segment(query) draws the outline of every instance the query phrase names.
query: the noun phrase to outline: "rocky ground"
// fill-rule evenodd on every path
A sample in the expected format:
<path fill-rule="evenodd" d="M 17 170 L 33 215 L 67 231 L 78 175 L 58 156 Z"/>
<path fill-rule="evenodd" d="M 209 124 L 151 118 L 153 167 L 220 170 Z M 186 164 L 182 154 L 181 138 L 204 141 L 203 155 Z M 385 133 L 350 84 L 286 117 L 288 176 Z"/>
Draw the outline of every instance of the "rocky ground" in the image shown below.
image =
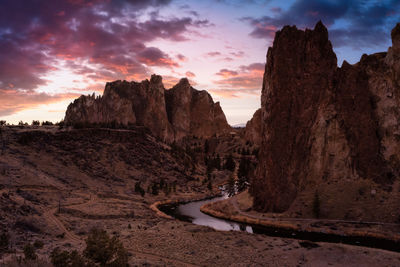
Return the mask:
<path fill-rule="evenodd" d="M 213 193 L 204 182 L 206 168 L 195 160 L 202 153 L 191 155 L 177 148 L 172 148 L 153 138 L 143 129 L 120 130 L 102 129 L 63 130 L 50 127 L 42 128 L 35 129 L 3 128 L 0 167 L 0 229 L 10 235 L 10 251 L 2 256 L 0 264 L 4 265 L 16 255 L 21 255 L 24 244 L 41 239 L 45 246 L 37 251 L 42 260 L 47 261 L 50 252 L 56 247 L 67 249 L 83 249 L 85 236 L 92 227 L 102 228 L 111 234 L 119 236 L 131 255 L 130 262 L 133 266 L 326 266 L 399 266 L 400 254 L 382 250 L 336 244 L 321 243 L 315 244 L 284 238 L 271 237 L 240 232 L 220 232 L 212 229 L 158 216 L 150 207 L 152 203 L 169 199 L 191 199 L 203 197 L 216 193 L 216 185 L 224 181 L 229 175 L 226 171 L 213 172 Z M 164 187 L 156 195 L 152 194 L 154 183 L 159 183 L 162 177 Z M 135 184 L 140 181 L 145 192 L 144 196 L 135 191 Z M 192 143 L 193 150 L 201 145 L 199 140 Z M 219 143 L 219 147 L 227 147 Z"/>

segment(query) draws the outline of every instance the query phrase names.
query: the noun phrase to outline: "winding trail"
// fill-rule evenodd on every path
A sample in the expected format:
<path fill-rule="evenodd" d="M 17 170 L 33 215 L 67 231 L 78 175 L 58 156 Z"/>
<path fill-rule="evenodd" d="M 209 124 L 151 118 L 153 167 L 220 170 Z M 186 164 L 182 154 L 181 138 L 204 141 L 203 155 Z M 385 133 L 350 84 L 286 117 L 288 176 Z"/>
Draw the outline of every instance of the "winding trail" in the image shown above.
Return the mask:
<path fill-rule="evenodd" d="M 65 234 L 65 238 L 69 240 L 74 246 L 80 250 L 84 248 L 85 243 L 83 239 L 65 227 L 65 225 L 59 220 L 56 215 L 58 208 L 58 206 L 47 211 L 43 215 L 48 221 L 59 228 Z M 153 253 L 130 248 L 129 250 L 133 252 L 134 256 L 138 256 L 143 259 L 147 260 L 148 259 L 154 261 L 160 261 L 165 263 L 169 265 L 178 266 L 188 266 L 190 267 L 199 266 L 192 263 L 176 259 Z M 64 206 L 65 207 L 70 207 L 88 205 L 95 203 L 99 200 L 97 195 L 91 194 L 89 196 L 89 200 L 81 203 L 76 203 Z M 82 195 L 87 197 L 87 194 L 79 193 Z"/>
<path fill-rule="evenodd" d="M 65 226 L 55 215 L 56 211 L 57 213 L 57 208 L 53 208 L 43 214 L 43 215 L 49 223 L 50 223 L 57 226 L 65 235 L 66 238 L 70 240 L 73 244 L 77 245 L 77 247 L 81 248 L 83 245 L 83 240 L 72 232 L 68 230 Z"/>

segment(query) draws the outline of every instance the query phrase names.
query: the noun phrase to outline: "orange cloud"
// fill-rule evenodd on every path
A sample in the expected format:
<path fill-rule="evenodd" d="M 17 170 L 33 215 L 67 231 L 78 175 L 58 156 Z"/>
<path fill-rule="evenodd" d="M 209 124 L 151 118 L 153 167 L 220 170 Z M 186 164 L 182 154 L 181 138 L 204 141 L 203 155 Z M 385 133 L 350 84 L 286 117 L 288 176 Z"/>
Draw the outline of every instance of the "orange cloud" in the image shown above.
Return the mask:
<path fill-rule="evenodd" d="M 65 94 L 51 95 L 44 93 L 28 93 L 12 90 L 0 90 L 0 116 L 5 116 L 13 114 L 26 109 L 30 109 L 38 106 L 43 104 L 47 104 L 59 102 L 65 100 L 77 98 L 81 94 L 69 93 Z"/>
<path fill-rule="evenodd" d="M 260 94 L 260 90 L 254 89 L 239 89 L 241 90 L 235 89 L 212 89 L 208 91 L 212 92 L 211 93 L 219 96 L 225 98 L 236 98 L 240 97 L 239 94 L 243 94 L 254 95 L 258 96 Z"/>

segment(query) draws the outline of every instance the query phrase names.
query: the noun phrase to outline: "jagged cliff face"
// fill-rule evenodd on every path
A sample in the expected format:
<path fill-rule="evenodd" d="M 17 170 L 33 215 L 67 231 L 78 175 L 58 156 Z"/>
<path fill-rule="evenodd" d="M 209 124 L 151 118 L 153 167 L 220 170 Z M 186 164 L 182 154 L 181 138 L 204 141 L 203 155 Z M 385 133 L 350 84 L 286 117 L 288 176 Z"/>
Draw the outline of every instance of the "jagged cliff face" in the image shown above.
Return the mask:
<path fill-rule="evenodd" d="M 171 89 L 166 92 L 166 102 L 170 104 L 168 104 L 167 112 L 169 120 L 174 127 L 176 137 L 179 139 L 184 136 L 190 131 L 191 115 L 191 102 L 193 94 L 194 89 L 190 85 L 187 79 L 181 79 L 180 82 Z"/>
<path fill-rule="evenodd" d="M 189 81 L 185 78 L 180 80 L 180 82 L 171 89 L 166 91 L 166 98 L 168 118 L 174 129 L 176 139 L 180 139 L 189 133 L 192 135 L 202 137 L 210 137 L 214 135 L 219 135 L 227 132 L 232 128 L 226 123 L 226 118 L 218 102 L 214 104 L 212 97 L 205 91 L 199 91 L 190 86 Z"/>
<path fill-rule="evenodd" d="M 150 81 L 146 80 L 139 83 L 137 82 L 118 81 L 107 83 L 103 96 L 95 98 L 94 96 L 82 96 L 70 104 L 66 112 L 65 121 L 68 124 L 73 124 L 78 122 L 101 123 L 117 122 L 125 125 L 130 123 L 145 126 L 156 136 L 161 138 L 166 141 L 171 142 L 182 138 L 189 135 L 205 138 L 225 133 L 231 129 L 224 114 L 218 103 L 214 103 L 210 95 L 205 91 L 198 91 L 191 87 L 187 79 L 183 79 L 175 86 L 169 90 L 165 90 L 163 85 L 161 76 L 152 75 Z"/>
<path fill-rule="evenodd" d="M 210 137 L 215 135 L 219 135 L 220 131 L 225 133 L 231 130 L 230 126 L 227 127 L 226 119 L 224 113 L 221 108 L 219 102 L 214 104 L 211 96 L 207 92 L 203 90 L 204 91 L 194 91 L 191 103 L 191 118 L 190 129 L 194 136 L 200 136 L 204 135 Z M 212 118 L 211 120 L 208 118 Z"/>
<path fill-rule="evenodd" d="M 264 211 L 285 211 L 299 204 L 298 199 L 306 192 L 322 191 L 338 181 L 347 181 L 349 186 L 357 187 L 359 183 L 368 181 L 386 190 L 392 188 L 393 182 L 399 176 L 400 164 L 400 58 L 400 24 L 392 32 L 393 47 L 388 52 L 363 56 L 360 62 L 354 65 L 344 62 L 342 67 L 338 68 L 326 28 L 319 22 L 313 30 L 302 31 L 288 25 L 276 33 L 273 47 L 268 49 L 266 69 L 263 82 L 261 115 L 262 119 L 260 162 L 252 187 L 255 208 Z M 331 198 L 341 198 L 341 194 L 337 192 Z"/>

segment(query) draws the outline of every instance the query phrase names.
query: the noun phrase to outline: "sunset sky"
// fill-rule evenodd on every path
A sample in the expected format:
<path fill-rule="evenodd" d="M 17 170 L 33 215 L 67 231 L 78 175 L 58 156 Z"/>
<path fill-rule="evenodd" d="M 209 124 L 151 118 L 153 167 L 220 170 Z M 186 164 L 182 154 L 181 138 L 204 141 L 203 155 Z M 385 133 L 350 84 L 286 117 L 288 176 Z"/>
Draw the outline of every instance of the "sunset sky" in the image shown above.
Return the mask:
<path fill-rule="evenodd" d="M 288 24 L 312 28 L 320 18 L 327 27 L 340 65 L 344 59 L 351 63 L 356 63 L 363 53 L 385 52 L 391 46 L 390 31 L 400 19 L 400 1 L 296 0 L 287 1 L 261 0 L 234 1 L 214 0 L 193 1 L 165 0 L 0 0 L 0 119 L 13 123 L 20 121 L 45 120 L 58 121 L 63 118 L 67 105 L 75 98 L 82 94 L 102 94 L 106 82 L 121 79 L 141 81 L 154 73 L 162 75 L 165 87 L 170 88 L 182 77 L 188 77 L 195 89 L 208 90 L 216 101 L 220 101 L 229 123 L 233 125 L 246 122 L 260 105 L 260 96 L 267 48 L 272 44 L 275 31 Z"/>

